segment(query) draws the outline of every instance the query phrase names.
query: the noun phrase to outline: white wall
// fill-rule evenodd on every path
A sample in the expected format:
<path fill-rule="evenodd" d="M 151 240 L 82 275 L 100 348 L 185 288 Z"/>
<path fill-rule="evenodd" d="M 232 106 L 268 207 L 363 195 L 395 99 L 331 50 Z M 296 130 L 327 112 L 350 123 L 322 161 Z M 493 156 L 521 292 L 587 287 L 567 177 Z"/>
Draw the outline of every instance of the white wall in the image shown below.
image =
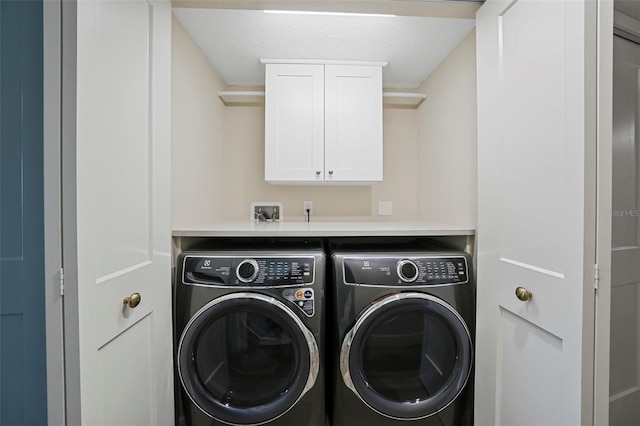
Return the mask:
<path fill-rule="evenodd" d="M 172 120 L 171 124 L 172 150 L 171 155 L 172 191 L 172 229 L 203 226 L 223 217 L 222 186 L 225 160 L 222 155 L 224 138 L 223 123 L 225 107 L 216 94 L 224 88 L 224 84 L 178 20 L 173 16 L 172 23 Z"/>
<path fill-rule="evenodd" d="M 418 150 L 418 111 L 414 109 L 406 109 L 391 107 L 385 107 L 383 111 L 384 118 L 383 125 L 383 160 L 384 164 L 383 181 L 373 186 L 372 207 L 372 214 L 377 215 L 378 201 L 393 201 L 393 216 L 378 216 L 377 220 L 402 221 L 417 221 L 419 193 L 418 170 L 418 159 L 416 154 Z"/>
<path fill-rule="evenodd" d="M 367 186 L 285 186 L 268 184 L 264 179 L 264 106 L 229 106 L 224 111 L 225 133 L 224 155 L 225 165 L 223 197 L 225 201 L 223 217 L 230 219 L 249 219 L 249 205 L 254 201 L 278 201 L 284 203 L 284 215 L 286 220 L 303 220 L 303 200 L 313 200 L 314 217 L 318 220 L 416 220 L 417 208 L 417 160 L 415 155 L 417 148 L 417 112 L 413 110 L 384 108 L 384 182 Z M 377 216 L 378 201 L 393 201 L 393 216 Z"/>
<path fill-rule="evenodd" d="M 241 105 L 225 106 L 216 95 L 217 91 L 228 89 L 190 38 L 178 20 L 173 19 L 172 78 L 172 209 L 174 229 L 204 227 L 220 219 L 249 219 L 249 205 L 255 201 L 275 201 L 284 203 L 284 220 L 303 220 L 303 200 L 312 200 L 314 204 L 314 219 L 324 221 L 347 220 L 412 221 L 421 220 L 475 227 L 476 201 L 475 32 L 471 33 L 455 51 L 425 81 L 419 91 L 429 92 L 429 98 L 417 110 L 391 106 L 383 108 L 384 145 L 384 182 L 366 186 L 275 186 L 264 181 L 264 105 Z M 377 216 L 378 201 L 392 201 L 393 216 Z"/>
<path fill-rule="evenodd" d="M 418 212 L 419 220 L 476 228 L 477 166 L 477 138 L 475 28 L 422 84 L 420 90 L 428 93 L 429 97 L 419 108 L 418 149 L 419 168 L 418 177 L 420 193 Z"/>

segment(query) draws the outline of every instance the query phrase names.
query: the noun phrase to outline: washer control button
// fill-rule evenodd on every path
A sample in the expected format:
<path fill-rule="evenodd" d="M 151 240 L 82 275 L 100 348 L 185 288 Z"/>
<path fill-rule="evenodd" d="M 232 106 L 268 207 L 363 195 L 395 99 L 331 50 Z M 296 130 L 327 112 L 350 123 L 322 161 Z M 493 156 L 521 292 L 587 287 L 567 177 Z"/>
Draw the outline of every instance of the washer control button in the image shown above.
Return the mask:
<path fill-rule="evenodd" d="M 418 278 L 419 272 L 417 265 L 413 261 L 405 259 L 398 262 L 397 267 L 397 272 L 401 280 L 405 282 L 413 282 Z"/>
<path fill-rule="evenodd" d="M 255 260 L 251 259 L 246 259 L 238 264 L 236 271 L 237 276 L 239 281 L 244 283 L 248 283 L 252 281 L 257 277 L 259 272 L 259 268 L 258 264 Z"/>

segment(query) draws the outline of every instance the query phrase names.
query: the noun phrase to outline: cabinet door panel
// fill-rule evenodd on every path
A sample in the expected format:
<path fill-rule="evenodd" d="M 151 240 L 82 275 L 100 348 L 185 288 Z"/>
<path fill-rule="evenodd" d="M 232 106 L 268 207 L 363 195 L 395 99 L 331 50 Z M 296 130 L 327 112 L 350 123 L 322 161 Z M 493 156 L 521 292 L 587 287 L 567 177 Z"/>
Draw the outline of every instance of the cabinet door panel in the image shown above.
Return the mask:
<path fill-rule="evenodd" d="M 325 180 L 330 181 L 382 181 L 382 67 L 373 66 L 328 65 L 325 68 Z"/>
<path fill-rule="evenodd" d="M 314 65 L 267 64 L 266 70 L 265 139 L 265 180 L 274 182 L 281 181 L 290 181 L 311 182 L 323 180 L 324 160 L 323 146 L 324 142 L 324 65 Z"/>

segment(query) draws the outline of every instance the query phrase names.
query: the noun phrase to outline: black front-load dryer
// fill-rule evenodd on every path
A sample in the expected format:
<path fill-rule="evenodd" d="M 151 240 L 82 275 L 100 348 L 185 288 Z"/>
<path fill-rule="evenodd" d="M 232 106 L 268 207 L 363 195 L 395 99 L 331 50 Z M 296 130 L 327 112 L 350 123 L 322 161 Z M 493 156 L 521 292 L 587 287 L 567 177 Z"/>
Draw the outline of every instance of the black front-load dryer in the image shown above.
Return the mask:
<path fill-rule="evenodd" d="M 282 426 L 287 425 L 324 426 L 324 384 L 322 366 L 323 335 L 322 316 L 324 292 L 325 257 L 322 251 L 254 251 L 236 252 L 195 251 L 182 253 L 178 258 L 175 288 L 175 357 L 177 382 L 176 403 L 177 423 L 190 426 L 211 425 L 255 425 Z"/>
<path fill-rule="evenodd" d="M 332 346 L 333 391 L 332 412 L 333 426 L 445 425 L 450 426 L 473 424 L 473 358 L 475 311 L 475 295 L 469 254 L 459 252 L 336 252 L 332 254 L 333 270 L 332 294 L 333 324 L 331 332 L 335 337 Z"/>

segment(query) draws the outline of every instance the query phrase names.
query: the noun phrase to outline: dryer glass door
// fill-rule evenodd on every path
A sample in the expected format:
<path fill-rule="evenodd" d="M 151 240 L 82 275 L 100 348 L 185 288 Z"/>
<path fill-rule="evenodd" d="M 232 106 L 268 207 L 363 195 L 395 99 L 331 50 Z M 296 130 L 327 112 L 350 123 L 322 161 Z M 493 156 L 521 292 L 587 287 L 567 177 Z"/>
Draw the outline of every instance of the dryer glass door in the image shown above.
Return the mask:
<path fill-rule="evenodd" d="M 375 411 L 388 417 L 399 419 L 414 419 L 428 417 L 446 408 L 462 391 L 470 374 L 472 362 L 472 345 L 470 335 L 462 318 L 448 305 L 435 297 L 420 293 L 399 293 L 380 300 L 364 311 L 343 342 L 341 358 L 341 368 L 346 383 L 359 398 Z"/>
<path fill-rule="evenodd" d="M 289 410 L 314 383 L 318 368 L 317 342 L 298 317 L 282 303 L 267 296 L 249 293 L 234 293 L 214 300 L 194 315 L 182 334 L 178 350 L 178 370 L 183 387 L 195 405 L 212 418 L 231 424 L 258 424 L 277 418 Z"/>

